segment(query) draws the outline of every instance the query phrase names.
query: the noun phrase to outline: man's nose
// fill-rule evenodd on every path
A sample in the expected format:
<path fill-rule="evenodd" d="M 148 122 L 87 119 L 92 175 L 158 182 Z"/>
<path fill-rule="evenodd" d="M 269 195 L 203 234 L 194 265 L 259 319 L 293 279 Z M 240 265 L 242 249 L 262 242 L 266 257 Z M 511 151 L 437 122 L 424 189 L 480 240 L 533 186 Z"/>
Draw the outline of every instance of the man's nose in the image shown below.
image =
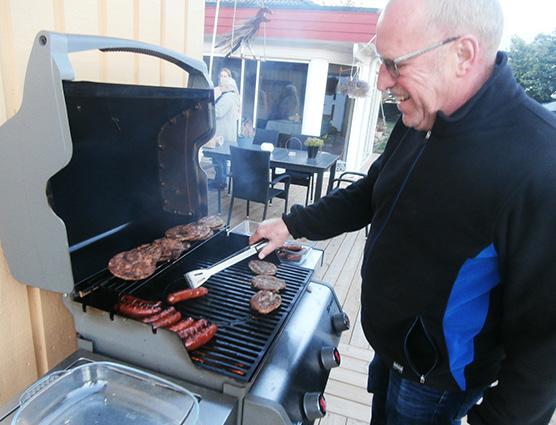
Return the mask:
<path fill-rule="evenodd" d="M 386 69 L 385 65 L 381 64 L 379 68 L 379 71 L 377 83 L 377 88 L 381 91 L 386 91 L 390 89 L 395 85 L 396 81 Z"/>

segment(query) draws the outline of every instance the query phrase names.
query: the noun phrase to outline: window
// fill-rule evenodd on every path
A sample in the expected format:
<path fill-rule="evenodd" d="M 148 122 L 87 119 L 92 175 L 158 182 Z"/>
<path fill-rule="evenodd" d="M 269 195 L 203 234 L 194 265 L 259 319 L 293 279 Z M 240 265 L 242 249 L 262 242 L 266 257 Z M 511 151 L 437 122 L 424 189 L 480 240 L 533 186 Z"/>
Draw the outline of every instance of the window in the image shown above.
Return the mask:
<path fill-rule="evenodd" d="M 329 67 L 321 129 L 321 134 L 325 140 L 325 146 L 324 150 L 344 156 L 348 144 L 349 134 L 353 112 L 354 100 L 343 94 L 335 92 L 339 82 L 349 78 L 351 69 L 349 66 L 330 64 Z"/>
<path fill-rule="evenodd" d="M 278 144 L 283 147 L 290 136 L 301 135 L 302 125 L 302 118 L 307 78 L 308 64 L 271 61 L 260 62 L 256 127 L 271 130 L 277 130 L 280 134 Z"/>
<path fill-rule="evenodd" d="M 232 73 L 232 77 L 236 80 L 242 99 L 241 122 L 241 133 L 247 136 L 251 135 L 253 127 L 276 130 L 283 135 L 280 139 L 282 142 L 291 136 L 301 134 L 303 109 L 307 78 L 308 64 L 273 61 L 267 60 L 265 62 L 246 59 L 214 57 L 213 62 L 213 85 L 218 86 L 218 75 L 223 68 L 228 68 Z M 210 58 L 206 55 L 204 59 L 208 67 Z"/>

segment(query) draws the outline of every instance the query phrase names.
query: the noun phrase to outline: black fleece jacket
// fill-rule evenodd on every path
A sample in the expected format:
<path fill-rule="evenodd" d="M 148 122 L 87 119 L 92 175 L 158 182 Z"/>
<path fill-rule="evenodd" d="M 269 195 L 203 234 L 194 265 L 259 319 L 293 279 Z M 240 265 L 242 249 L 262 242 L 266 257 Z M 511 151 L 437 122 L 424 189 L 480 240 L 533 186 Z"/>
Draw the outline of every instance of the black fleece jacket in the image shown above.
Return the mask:
<path fill-rule="evenodd" d="M 284 219 L 292 236 L 319 240 L 372 225 L 366 244 L 362 272 L 362 325 L 367 338 L 380 357 L 406 378 L 448 391 L 479 388 L 497 381 L 497 385 L 487 390 L 482 403 L 470 410 L 470 424 L 507 425 L 547 424 L 556 404 L 556 117 L 526 96 L 514 80 L 505 55 L 499 52 L 493 74 L 476 95 L 450 117 L 439 113 L 431 132 L 426 134 L 406 127 L 400 122 L 395 127 L 383 154 L 371 167 L 366 177 L 306 208 L 296 206 Z"/>

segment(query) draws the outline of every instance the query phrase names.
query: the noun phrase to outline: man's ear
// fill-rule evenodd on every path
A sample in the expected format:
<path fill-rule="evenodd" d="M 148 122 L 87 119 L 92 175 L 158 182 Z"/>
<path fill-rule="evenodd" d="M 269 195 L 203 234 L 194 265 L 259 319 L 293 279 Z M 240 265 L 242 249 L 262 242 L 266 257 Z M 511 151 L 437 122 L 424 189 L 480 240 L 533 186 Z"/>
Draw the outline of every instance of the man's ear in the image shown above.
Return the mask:
<path fill-rule="evenodd" d="M 476 37 L 471 35 L 461 36 L 456 42 L 457 63 L 456 74 L 460 77 L 466 75 L 476 62 L 478 58 L 479 48 L 479 43 Z"/>

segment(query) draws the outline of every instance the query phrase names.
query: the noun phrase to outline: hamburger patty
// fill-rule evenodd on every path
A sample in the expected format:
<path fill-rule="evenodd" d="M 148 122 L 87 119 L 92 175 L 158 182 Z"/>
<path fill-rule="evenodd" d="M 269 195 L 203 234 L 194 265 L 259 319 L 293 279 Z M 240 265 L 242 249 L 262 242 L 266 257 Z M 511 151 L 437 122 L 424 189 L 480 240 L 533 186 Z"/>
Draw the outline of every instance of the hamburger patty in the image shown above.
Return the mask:
<path fill-rule="evenodd" d="M 154 241 L 153 244 L 159 246 L 161 250 L 161 255 L 159 259 L 160 262 L 169 261 L 179 258 L 182 253 L 188 249 L 189 249 L 190 245 L 188 242 L 182 242 L 176 239 L 166 238 L 162 238 Z"/>
<path fill-rule="evenodd" d="M 212 215 L 214 216 L 203 217 L 196 223 L 209 226 L 212 230 L 220 229 L 225 224 L 222 218 L 216 215 Z"/>
<path fill-rule="evenodd" d="M 280 292 L 286 288 L 286 281 L 277 277 L 269 275 L 256 275 L 251 281 L 253 288 L 260 290 L 266 290 L 274 292 Z"/>
<path fill-rule="evenodd" d="M 146 278 L 153 274 L 156 268 L 156 264 L 159 260 L 162 252 L 160 247 L 156 244 L 145 244 L 131 250 L 119 253 L 110 259 L 108 266 L 109 271 L 116 277 L 126 280 L 138 280 Z"/>
<path fill-rule="evenodd" d="M 250 301 L 250 305 L 253 310 L 261 314 L 268 314 L 277 309 L 281 304 L 281 299 L 280 295 L 271 291 L 261 290 L 254 294 Z"/>
<path fill-rule="evenodd" d="M 205 239 L 212 235 L 212 231 L 210 227 L 206 225 L 200 224 L 190 223 L 192 224 L 174 226 L 166 231 L 165 234 L 166 238 L 176 239 L 180 241 L 189 241 L 200 240 Z"/>
<path fill-rule="evenodd" d="M 248 266 L 255 274 L 262 275 L 275 275 L 277 271 L 277 266 L 274 264 L 266 261 L 256 260 L 252 260 L 248 262 Z"/>

